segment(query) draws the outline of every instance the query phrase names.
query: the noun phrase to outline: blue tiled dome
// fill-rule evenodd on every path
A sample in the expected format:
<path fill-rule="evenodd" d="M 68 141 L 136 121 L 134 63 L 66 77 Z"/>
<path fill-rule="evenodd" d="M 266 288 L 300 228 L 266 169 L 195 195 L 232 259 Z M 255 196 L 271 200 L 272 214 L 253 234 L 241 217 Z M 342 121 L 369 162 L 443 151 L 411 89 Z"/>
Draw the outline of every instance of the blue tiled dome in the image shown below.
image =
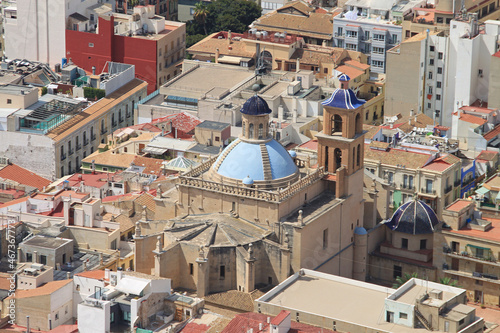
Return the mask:
<path fill-rule="evenodd" d="M 435 229 L 434 228 L 439 222 L 438 218 L 433 210 L 427 204 L 420 200 L 413 200 L 404 204 L 398 208 L 389 221 L 386 222 L 386 225 L 393 230 L 410 234 L 424 234 L 433 233 Z"/>
<path fill-rule="evenodd" d="M 289 153 L 292 158 L 296 158 L 297 157 L 297 153 L 295 151 L 291 150 L 290 152 L 289 150 Z"/>
<path fill-rule="evenodd" d="M 260 144 L 236 140 L 227 147 L 228 152 L 227 155 L 223 152 L 212 166 L 217 173 L 225 177 L 242 180 L 250 178 L 254 181 L 261 181 L 265 180 L 264 175 L 264 167 Z M 273 180 L 283 178 L 295 174 L 298 170 L 292 158 L 286 149 L 274 139 L 265 143 L 268 155 Z"/>
<path fill-rule="evenodd" d="M 339 88 L 335 90 L 330 98 L 322 102 L 322 105 L 327 106 L 346 109 L 355 109 L 364 104 L 365 101 L 357 98 L 354 92 L 350 89 L 341 89 Z M 347 75 L 344 76 L 348 78 Z"/>
<path fill-rule="evenodd" d="M 363 227 L 356 227 L 354 230 L 354 234 L 359 235 L 366 235 L 367 233 L 366 229 Z"/>
<path fill-rule="evenodd" d="M 246 101 L 240 111 L 241 113 L 249 115 L 262 115 L 269 114 L 272 112 L 268 105 L 266 101 L 260 97 L 256 95 L 254 95 Z"/>
<path fill-rule="evenodd" d="M 254 183 L 253 179 L 248 176 L 246 177 L 242 180 L 242 182 L 243 184 L 248 185 L 252 185 Z"/>

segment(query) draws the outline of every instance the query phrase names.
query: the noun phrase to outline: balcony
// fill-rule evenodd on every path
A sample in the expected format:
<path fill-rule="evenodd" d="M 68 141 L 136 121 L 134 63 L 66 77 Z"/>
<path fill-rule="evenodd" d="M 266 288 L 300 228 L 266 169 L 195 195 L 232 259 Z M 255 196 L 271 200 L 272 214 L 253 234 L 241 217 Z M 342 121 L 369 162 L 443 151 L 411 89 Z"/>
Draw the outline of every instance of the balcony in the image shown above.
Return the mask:
<path fill-rule="evenodd" d="M 68 154 L 70 156 L 74 153 L 74 149 L 70 148 Z"/>
<path fill-rule="evenodd" d="M 453 187 L 450 185 L 446 187 L 444 193 L 445 191 L 445 194 L 449 193 L 452 189 Z"/>
<path fill-rule="evenodd" d="M 341 34 L 335 33 L 334 36 L 336 38 L 344 39 L 345 38 L 345 34 Z"/>
<path fill-rule="evenodd" d="M 454 181 L 454 186 L 456 187 L 461 185 L 461 180 L 459 179 Z"/>
<path fill-rule="evenodd" d="M 131 114 L 127 112 L 126 114 L 126 118 L 130 118 Z"/>
<path fill-rule="evenodd" d="M 421 188 L 420 194 L 425 194 L 436 195 L 436 191 L 435 189 Z"/>
<path fill-rule="evenodd" d="M 403 184 L 405 183 L 401 184 L 401 188 L 404 189 L 412 190 L 414 187 L 415 186 L 408 184 Z"/>
<path fill-rule="evenodd" d="M 66 158 L 66 154 L 62 153 L 61 154 L 61 161 L 65 160 Z"/>
<path fill-rule="evenodd" d="M 91 134 L 91 141 L 95 141 L 96 139 L 96 135 L 95 134 Z"/>
<path fill-rule="evenodd" d="M 119 121 L 121 124 L 124 120 L 124 117 L 119 117 Z"/>
<path fill-rule="evenodd" d="M 108 129 L 107 131 L 107 128 L 101 128 L 100 134 L 103 135 L 106 133 L 107 133 Z"/>
<path fill-rule="evenodd" d="M 89 142 L 89 140 L 88 139 L 84 139 L 83 142 L 83 146 L 87 146 Z"/>
<path fill-rule="evenodd" d="M 460 259 L 482 264 L 494 266 L 500 268 L 500 262 L 498 262 L 493 256 L 488 259 L 477 257 L 474 256 L 469 253 L 465 254 L 465 252 L 461 254 L 454 252 L 448 252 L 444 251 L 446 255 L 447 256 L 451 258 Z"/>
<path fill-rule="evenodd" d="M 76 151 L 79 151 L 81 149 L 82 145 L 81 144 L 77 144 L 76 147 Z"/>
<path fill-rule="evenodd" d="M 113 120 L 112 125 L 113 128 L 117 126 L 117 122 L 115 120 L 114 122 Z"/>
<path fill-rule="evenodd" d="M 500 285 L 500 281 L 499 281 L 497 276 L 488 274 L 474 272 L 470 272 L 460 271 L 450 269 L 448 270 L 444 270 L 444 273 L 462 277 L 475 279 L 477 280 L 489 282 L 494 283 Z M 491 278 L 491 277 L 495 277 L 496 278 Z"/>

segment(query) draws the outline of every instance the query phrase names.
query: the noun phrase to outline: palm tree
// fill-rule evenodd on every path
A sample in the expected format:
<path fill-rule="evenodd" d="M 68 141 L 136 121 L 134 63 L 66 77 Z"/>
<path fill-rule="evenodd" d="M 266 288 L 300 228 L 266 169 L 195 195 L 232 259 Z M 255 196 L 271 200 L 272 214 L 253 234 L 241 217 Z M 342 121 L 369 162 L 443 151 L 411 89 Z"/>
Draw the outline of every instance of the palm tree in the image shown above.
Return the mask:
<path fill-rule="evenodd" d="M 454 287 L 458 287 L 457 284 L 457 280 L 454 280 L 449 277 L 443 277 L 445 278 L 440 278 L 439 281 L 441 284 L 448 285 Z"/>
<path fill-rule="evenodd" d="M 201 24 L 202 24 L 204 29 L 205 35 L 207 35 L 208 34 L 206 28 L 206 19 L 209 13 L 209 12 L 205 3 L 201 1 L 197 3 L 196 2 L 193 18 L 197 21 Z"/>
<path fill-rule="evenodd" d="M 418 278 L 417 273 L 414 273 L 410 274 L 406 273 L 402 275 L 404 276 L 398 276 L 393 284 L 393 288 L 396 289 L 400 287 L 409 280 L 413 278 Z"/>

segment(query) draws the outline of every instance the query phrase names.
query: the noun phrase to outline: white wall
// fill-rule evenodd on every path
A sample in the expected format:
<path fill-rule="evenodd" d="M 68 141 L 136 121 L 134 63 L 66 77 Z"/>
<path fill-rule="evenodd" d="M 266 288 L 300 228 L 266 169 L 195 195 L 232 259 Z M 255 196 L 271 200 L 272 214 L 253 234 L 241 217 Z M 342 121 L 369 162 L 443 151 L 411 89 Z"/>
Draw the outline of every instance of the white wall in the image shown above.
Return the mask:
<path fill-rule="evenodd" d="M 79 304 L 90 295 L 94 294 L 95 290 L 95 287 L 99 287 L 104 288 L 105 286 L 104 281 L 100 281 L 100 280 L 83 277 L 76 275 L 73 278 L 73 309 L 74 313 L 77 313 Z M 77 286 L 79 286 L 79 290 L 77 290 Z"/>
<path fill-rule="evenodd" d="M 63 287 L 51 294 L 51 311 L 49 317 L 52 322 L 52 328 L 54 328 L 65 323 L 73 317 L 73 283 L 68 283 Z M 58 318 L 56 321 L 56 314 L 58 314 Z"/>
<path fill-rule="evenodd" d="M 78 304 L 78 329 L 80 333 L 103 333 L 110 332 L 110 306 L 111 302 L 107 301 L 101 301 L 102 308 L 83 304 Z"/>

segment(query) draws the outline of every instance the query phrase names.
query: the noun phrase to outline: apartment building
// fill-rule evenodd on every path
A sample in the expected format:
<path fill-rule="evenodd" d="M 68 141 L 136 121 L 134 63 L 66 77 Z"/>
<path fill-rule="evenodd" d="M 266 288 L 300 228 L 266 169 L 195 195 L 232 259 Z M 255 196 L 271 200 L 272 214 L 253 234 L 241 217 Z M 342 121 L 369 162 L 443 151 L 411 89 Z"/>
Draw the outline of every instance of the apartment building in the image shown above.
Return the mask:
<path fill-rule="evenodd" d="M 3 23 L 5 31 L 5 54 L 8 59 L 24 59 L 48 63 L 53 67 L 56 63 L 61 63 L 66 54 L 66 40 L 64 37 L 64 33 L 68 19 L 72 14 L 77 13 L 88 17 L 92 8 L 107 4 L 111 11 L 114 6 L 114 1 L 110 0 L 53 0 L 48 2 L 32 1 L 16 1 L 3 10 Z"/>
<path fill-rule="evenodd" d="M 156 15 L 161 16 L 168 20 L 177 21 L 179 18 L 178 0 L 146 0 L 148 1 L 143 1 L 145 5 L 151 5 L 155 7 L 155 11 Z M 133 12 L 135 6 L 141 5 L 138 1 L 135 4 L 125 0 L 116 0 L 116 13 L 122 13 L 129 14 Z"/>
<path fill-rule="evenodd" d="M 402 39 L 402 28 L 393 21 L 368 14 L 359 16 L 355 13 L 350 11 L 335 17 L 333 24 L 333 46 L 344 48 L 349 51 L 360 51 L 368 57 L 368 62 L 371 66 L 371 71 L 375 73 L 386 73 L 386 51 L 392 48 L 400 43 Z"/>
<path fill-rule="evenodd" d="M 185 23 L 166 21 L 164 17 L 155 15 L 155 5 L 134 7 L 132 15 L 123 14 L 99 15 L 97 29 L 85 29 L 81 31 L 70 26 L 66 32 L 66 57 L 75 64 L 90 72 L 104 68 L 106 62 L 111 61 L 135 65 L 136 78 L 148 82 L 148 94 L 158 89 L 160 85 L 166 82 L 181 72 L 180 65 L 184 57 L 186 33 Z"/>
<path fill-rule="evenodd" d="M 122 75 L 118 73 L 108 80 L 101 81 L 101 88 L 107 82 L 110 93 L 105 97 L 91 104 L 81 99 L 65 97 L 58 95 L 46 94 L 37 99 L 37 89 L 30 89 L 24 86 L 9 85 L 0 87 L 0 96 L 4 96 L 0 103 L 0 107 L 2 111 L 0 136 L 2 143 L 0 154 L 19 166 L 26 168 L 49 179 L 55 179 L 76 172 L 82 159 L 96 150 L 99 144 L 105 142 L 108 132 L 133 124 L 134 117 L 133 113 L 134 105 L 142 98 L 146 96 L 147 83 L 134 78 L 133 68 Z M 114 90 L 109 87 L 118 88 Z"/>
<path fill-rule="evenodd" d="M 500 239 L 497 231 L 500 227 L 500 221 L 492 210 L 484 210 L 486 202 L 463 200 L 457 200 L 446 208 L 443 212 L 443 219 L 446 225 L 441 231 L 435 234 L 434 263 L 440 269 L 441 277 L 448 277 L 457 281 L 458 285 L 467 290 L 467 297 L 473 302 L 492 307 L 500 307 L 500 299 L 498 295 L 500 271 L 499 257 L 500 251 Z"/>
<path fill-rule="evenodd" d="M 378 201 L 380 216 L 384 219 L 389 217 L 395 209 L 416 196 L 427 204 L 440 216 L 443 209 L 460 196 L 460 180 L 461 160 L 454 155 L 443 153 L 436 153 L 430 154 L 422 151 L 410 150 L 404 147 L 394 148 L 385 142 L 373 141 L 365 146 L 365 168 L 369 172 L 368 176 L 378 182 L 382 183 L 387 196 L 381 196 Z M 387 212 L 385 207 L 390 207 Z"/>
<path fill-rule="evenodd" d="M 462 106 L 470 106 L 477 102 L 479 106 L 488 101 L 490 83 L 489 79 L 491 74 L 493 79 L 492 84 L 498 84 L 495 74 L 491 73 L 490 66 L 492 55 L 498 51 L 500 46 L 496 41 L 500 32 L 500 25 L 498 21 L 487 21 L 482 25 L 478 25 L 477 16 L 471 15 L 467 17 L 458 17 L 450 22 L 450 29 L 449 36 L 442 31 L 423 32 L 408 39 L 396 47 L 388 51 L 387 85 L 385 99 L 386 115 L 395 115 L 399 113 L 406 115 L 413 110 L 418 113 L 424 113 L 443 126 L 452 127 L 452 113 Z"/>

